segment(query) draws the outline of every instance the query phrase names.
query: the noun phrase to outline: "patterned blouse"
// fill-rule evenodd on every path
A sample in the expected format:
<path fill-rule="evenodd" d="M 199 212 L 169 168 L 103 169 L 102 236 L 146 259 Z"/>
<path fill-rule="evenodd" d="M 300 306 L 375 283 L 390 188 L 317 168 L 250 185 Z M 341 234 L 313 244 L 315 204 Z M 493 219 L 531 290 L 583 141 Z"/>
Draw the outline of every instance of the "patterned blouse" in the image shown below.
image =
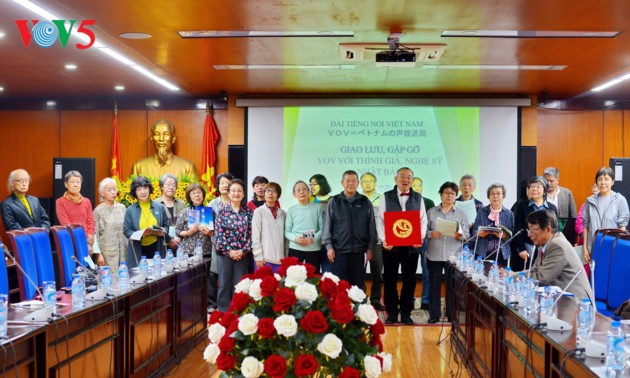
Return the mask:
<path fill-rule="evenodd" d="M 230 250 L 241 250 L 245 253 L 252 253 L 252 222 L 253 212 L 246 206 L 241 206 L 238 212 L 234 211 L 230 204 L 220 207 L 219 213 L 215 222 L 215 230 L 216 240 L 215 245 L 217 254 L 227 255 Z"/>
<path fill-rule="evenodd" d="M 95 235 L 98 241 L 98 245 L 106 260 L 112 256 L 119 256 L 120 261 L 124 260 L 127 252 L 128 242 L 127 238 L 123 235 L 123 225 L 126 209 L 124 205 L 116 202 L 112 207 L 101 202 L 93 212 L 95 224 Z M 119 268 L 116 264 L 115 268 Z"/>
<path fill-rule="evenodd" d="M 179 249 L 190 255 L 194 255 L 194 249 L 198 241 L 201 239 L 203 255 L 207 257 L 211 255 L 212 245 L 212 237 L 204 235 L 199 231 L 193 235 L 182 237 L 181 232 L 189 230 L 188 219 L 188 211 L 192 207 L 186 207 L 180 211 L 176 218 L 177 218 L 175 229 L 176 235 L 182 239 Z"/>

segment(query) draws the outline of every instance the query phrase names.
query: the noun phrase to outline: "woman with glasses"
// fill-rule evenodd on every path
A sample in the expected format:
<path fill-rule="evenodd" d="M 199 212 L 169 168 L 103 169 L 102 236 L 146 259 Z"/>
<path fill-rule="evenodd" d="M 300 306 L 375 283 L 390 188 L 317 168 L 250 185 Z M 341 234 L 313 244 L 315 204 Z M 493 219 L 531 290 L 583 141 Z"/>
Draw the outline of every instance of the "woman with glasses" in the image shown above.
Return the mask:
<path fill-rule="evenodd" d="M 159 185 L 163 194 L 155 200 L 163 204 L 167 210 L 166 214 L 169 222 L 169 232 L 175 244 L 179 245 L 181 243 L 181 239 L 175 232 L 175 228 L 179 214 L 186 206 L 185 202 L 175 197 L 178 185 L 177 177 L 169 173 L 161 176 L 159 181 Z"/>
<path fill-rule="evenodd" d="M 531 266 L 536 258 L 536 250 L 532 241 L 527 232 L 527 216 L 532 212 L 544 209 L 548 209 L 553 211 L 558 216 L 557 207 L 553 204 L 546 201 L 546 197 L 548 189 L 548 182 L 541 176 L 535 176 L 530 179 L 527 184 L 527 192 L 528 198 L 521 199 L 515 206 L 514 218 L 515 222 L 514 232 L 524 230 L 520 234 L 516 236 L 512 242 L 512 250 L 510 264 L 512 270 L 516 272 L 527 269 Z"/>
<path fill-rule="evenodd" d="M 177 217 L 177 222 L 175 228 L 175 234 L 181 237 L 180 250 L 190 256 L 194 255 L 194 250 L 198 242 L 200 241 L 204 257 L 210 257 L 212 248 L 211 234 L 213 233 L 208 226 L 200 225 L 199 223 L 189 224 L 188 213 L 189 210 L 195 210 L 202 211 L 206 193 L 204 187 L 198 183 L 190 183 L 186 190 L 186 198 L 189 205 L 180 211 Z"/>
<path fill-rule="evenodd" d="M 506 266 L 510 255 L 510 246 L 504 242 L 509 238 L 514 228 L 514 217 L 512 212 L 502 205 L 506 194 L 504 185 L 500 184 L 493 184 L 487 188 L 487 194 L 490 204 L 480 209 L 477 214 L 473 229 L 472 234 L 477 236 L 473 242 L 475 255 L 480 256 L 484 259 L 489 258 L 493 260 L 497 260 L 501 266 Z"/>
<path fill-rule="evenodd" d="M 321 174 L 315 174 L 310 178 L 309 182 L 310 194 L 308 202 L 320 204 L 321 206 L 322 217 L 326 210 L 328 201 L 331 197 L 331 188 L 325 176 Z M 332 264 L 328 258 L 325 246 L 320 249 L 320 256 L 321 272 L 323 273 L 332 271 Z"/>
<path fill-rule="evenodd" d="M 56 200 L 56 214 L 59 221 L 60 225 L 64 226 L 72 224 L 81 224 L 87 236 L 88 245 L 90 256 L 93 252 L 94 237 L 95 231 L 94 218 L 90 199 L 83 197 L 80 192 L 83 179 L 81 174 L 77 170 L 73 170 L 66 173 L 64 177 L 64 185 L 67 189 L 63 196 Z M 102 256 L 99 256 L 99 263 L 103 264 Z"/>
<path fill-rule="evenodd" d="M 252 226 L 252 247 L 256 270 L 264 266 L 270 266 L 275 274 L 281 266 L 281 260 L 285 258 L 285 243 L 284 232 L 286 212 L 278 206 L 278 201 L 282 193 L 280 185 L 274 182 L 271 182 L 266 185 L 264 199 L 265 197 L 265 204 L 261 205 L 253 212 Z"/>
<path fill-rule="evenodd" d="M 219 285 L 218 296 L 218 310 L 224 312 L 228 310 L 234 293 L 234 287 L 248 271 L 251 265 L 252 243 L 252 211 L 246 206 L 242 206 L 242 201 L 244 197 L 245 187 L 241 179 L 232 179 L 228 186 L 229 203 L 222 207 L 218 213 L 215 225 L 216 241 L 216 253 L 218 257 Z"/>
<path fill-rule="evenodd" d="M 300 180 L 293 185 L 293 195 L 298 201 L 298 203 L 290 207 L 287 213 L 284 231 L 284 235 L 290 242 L 288 252 L 289 256 L 298 258 L 299 262 L 304 262 L 314 266 L 316 272 L 319 271 L 320 265 L 321 236 L 323 221 L 323 215 L 320 206 L 314 203 L 309 203 L 309 189 L 307 185 L 304 181 Z"/>
<path fill-rule="evenodd" d="M 439 322 L 441 315 L 441 298 L 440 294 L 442 274 L 450 255 L 461 249 L 463 240 L 468 237 L 470 226 L 467 217 L 455 204 L 459 187 L 453 182 L 445 182 L 439 189 L 441 203 L 427 212 L 428 226 L 425 240 L 428 244 L 426 251 L 427 264 L 430 278 L 429 305 L 429 318 L 428 323 L 432 324 Z M 453 234 L 443 234 L 438 228 L 439 219 L 454 223 L 456 230 Z M 446 317 L 450 322 L 451 312 L 450 305 L 451 301 L 447 289 L 446 306 Z"/>

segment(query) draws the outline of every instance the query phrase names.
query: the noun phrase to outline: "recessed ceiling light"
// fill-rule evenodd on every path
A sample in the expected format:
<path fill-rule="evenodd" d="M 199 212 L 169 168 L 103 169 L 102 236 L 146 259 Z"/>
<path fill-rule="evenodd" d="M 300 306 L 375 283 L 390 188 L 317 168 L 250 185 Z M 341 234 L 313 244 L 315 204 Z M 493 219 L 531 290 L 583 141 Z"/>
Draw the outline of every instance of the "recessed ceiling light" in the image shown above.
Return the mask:
<path fill-rule="evenodd" d="M 125 33 L 121 33 L 119 36 L 122 38 L 129 39 L 148 39 L 152 37 L 152 35 L 146 33 L 134 32 L 129 32 Z"/>
<path fill-rule="evenodd" d="M 0 86 L 0 92 L 3 92 L 4 91 L 4 87 Z"/>
<path fill-rule="evenodd" d="M 77 65 L 75 64 L 66 64 L 65 67 L 67 70 L 73 70 L 77 69 Z"/>
<path fill-rule="evenodd" d="M 6 33 L 2 31 L 0 31 L 0 38 L 4 38 L 6 35 Z"/>
<path fill-rule="evenodd" d="M 125 87 L 122 85 L 116 85 L 114 88 L 116 89 L 114 90 L 121 91 L 125 90 Z"/>
<path fill-rule="evenodd" d="M 583 31 L 547 31 L 525 30 L 446 30 L 442 32 L 441 37 L 473 37 L 506 38 L 610 38 L 615 37 L 621 32 L 617 31 L 591 31 L 587 32 Z"/>
<path fill-rule="evenodd" d="M 228 31 L 206 30 L 199 30 L 197 31 L 177 31 L 181 38 L 226 38 L 259 37 L 354 37 L 354 31 Z"/>
<path fill-rule="evenodd" d="M 196 107 L 199 109 L 206 109 L 208 103 L 206 102 L 208 101 L 199 101 L 198 103 L 197 101 Z"/>
<path fill-rule="evenodd" d="M 47 108 L 48 107 L 52 107 L 56 106 L 56 101 L 52 100 L 48 100 L 46 103 Z"/>

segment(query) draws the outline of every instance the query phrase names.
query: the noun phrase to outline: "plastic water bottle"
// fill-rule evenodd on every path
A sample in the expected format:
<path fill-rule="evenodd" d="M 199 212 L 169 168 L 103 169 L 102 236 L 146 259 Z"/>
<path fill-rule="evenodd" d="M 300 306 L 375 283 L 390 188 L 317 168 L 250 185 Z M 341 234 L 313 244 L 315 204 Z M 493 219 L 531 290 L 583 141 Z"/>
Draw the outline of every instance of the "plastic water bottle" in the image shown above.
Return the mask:
<path fill-rule="evenodd" d="M 8 307 L 9 306 L 8 301 L 8 294 L 0 294 L 0 338 L 5 338 L 7 337 Z"/>
<path fill-rule="evenodd" d="M 475 272 L 474 271 L 475 267 L 474 266 L 475 262 L 473 253 L 470 251 L 468 245 L 464 245 L 464 247 L 463 248 L 466 254 L 466 270 L 470 276 L 471 275 Z"/>
<path fill-rule="evenodd" d="M 514 289 L 511 294 L 512 294 L 510 301 L 519 303 L 519 305 L 524 305 L 524 301 L 522 299 L 524 296 L 525 288 L 527 280 L 524 272 L 520 271 L 514 279 Z"/>
<path fill-rule="evenodd" d="M 507 266 L 509 267 L 505 268 L 503 276 L 501 282 L 501 286 L 503 293 L 504 297 L 508 300 L 512 290 L 512 271 L 511 267 Z"/>
<path fill-rule="evenodd" d="M 497 262 L 493 262 L 488 275 L 488 281 L 492 286 L 493 287 L 495 292 L 498 291 L 498 287 L 500 278 L 500 271 Z"/>
<path fill-rule="evenodd" d="M 144 277 L 146 280 L 149 276 L 148 271 L 148 262 L 146 256 L 141 256 L 141 259 L 139 263 L 139 271 Z"/>
<path fill-rule="evenodd" d="M 166 271 L 170 273 L 171 272 L 174 270 L 174 257 L 173 253 L 171 249 L 168 249 L 166 255 Z"/>
<path fill-rule="evenodd" d="M 588 340 L 591 335 L 591 331 L 593 315 L 591 304 L 591 301 L 587 298 L 583 298 L 581 303 L 579 305 L 579 310 L 578 314 L 577 323 L 576 340 L 581 340 L 579 339 Z"/>
<path fill-rule="evenodd" d="M 552 313 L 553 297 L 551 293 L 551 289 L 549 286 L 545 286 L 541 295 L 540 300 L 540 311 L 541 315 L 551 315 Z"/>
<path fill-rule="evenodd" d="M 73 308 L 83 308 L 85 305 L 85 284 L 80 274 L 73 274 L 73 278 L 71 283 L 72 299 L 72 304 Z"/>
<path fill-rule="evenodd" d="M 55 314 L 56 312 L 56 285 L 55 281 L 44 281 L 43 284 L 43 296 L 44 296 L 43 300 L 45 307 L 52 309 L 52 313 Z"/>
<path fill-rule="evenodd" d="M 625 344 L 625 335 L 622 330 L 620 321 L 612 321 L 607 338 L 606 372 L 606 376 L 610 378 L 613 377 L 619 377 L 623 376 L 625 357 L 624 342 Z"/>
<path fill-rule="evenodd" d="M 466 264 L 467 254 L 465 250 L 462 250 L 459 256 L 458 269 L 463 272 L 466 270 Z"/>
<path fill-rule="evenodd" d="M 155 279 L 157 279 L 161 277 L 161 257 L 159 251 L 156 251 L 153 258 L 153 275 Z"/>
<path fill-rule="evenodd" d="M 523 306 L 526 312 L 527 313 L 531 313 L 535 310 L 537 306 L 536 299 L 536 288 L 537 286 L 533 278 L 529 278 L 526 282 L 523 296 L 524 300 L 524 304 Z"/>
<path fill-rule="evenodd" d="M 129 279 L 130 281 L 129 271 L 127 265 L 125 261 L 121 261 L 119 266 L 118 273 L 118 283 L 120 292 L 124 292 L 129 290 L 130 284 Z"/>
<path fill-rule="evenodd" d="M 101 280 L 101 285 L 102 287 L 108 295 L 113 294 L 113 279 L 111 270 L 109 266 L 104 266 L 102 271 Z"/>
<path fill-rule="evenodd" d="M 198 240 L 196 245 L 194 249 L 194 259 L 192 259 L 196 262 L 201 261 L 202 259 L 203 252 L 201 240 Z"/>
<path fill-rule="evenodd" d="M 475 260 L 474 268 L 474 272 L 475 274 L 483 276 L 484 274 L 484 263 L 481 256 L 478 256 L 476 262 Z"/>

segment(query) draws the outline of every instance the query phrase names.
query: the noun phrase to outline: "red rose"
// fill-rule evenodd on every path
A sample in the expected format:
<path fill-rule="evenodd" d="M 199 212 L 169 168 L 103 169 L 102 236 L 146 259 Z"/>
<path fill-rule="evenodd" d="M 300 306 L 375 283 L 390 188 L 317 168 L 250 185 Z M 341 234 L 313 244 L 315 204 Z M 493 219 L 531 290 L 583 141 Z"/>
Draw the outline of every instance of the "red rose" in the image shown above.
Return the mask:
<path fill-rule="evenodd" d="M 277 279 L 272 275 L 273 276 L 267 276 L 262 278 L 262 280 L 260 284 L 261 291 L 261 295 L 264 297 L 268 297 L 274 294 L 274 293 L 277 289 L 279 285 L 279 283 Z"/>
<path fill-rule="evenodd" d="M 237 357 L 230 354 L 223 352 L 221 352 L 218 356 L 216 360 L 216 362 L 217 368 L 223 371 L 228 371 L 234 368 L 235 365 L 237 360 L 236 358 Z"/>
<path fill-rule="evenodd" d="M 300 354 L 296 359 L 294 364 L 295 366 L 295 374 L 298 376 L 311 376 L 316 372 L 318 368 L 318 364 L 314 356 L 309 354 Z"/>
<path fill-rule="evenodd" d="M 297 299 L 293 290 L 288 288 L 281 288 L 277 290 L 274 296 L 274 304 L 273 308 L 274 312 L 288 311 L 293 305 L 295 305 Z"/>
<path fill-rule="evenodd" d="M 305 266 L 307 273 L 307 278 L 313 278 L 315 275 L 315 267 L 312 265 L 307 263 L 303 265 Z"/>
<path fill-rule="evenodd" d="M 271 318 L 263 318 L 259 320 L 258 325 L 258 334 L 263 338 L 272 338 L 277 333 L 273 324 L 274 320 Z"/>
<path fill-rule="evenodd" d="M 226 334 L 226 335 L 223 336 L 218 344 L 218 347 L 221 352 L 225 352 L 227 353 L 231 352 L 234 348 L 235 344 L 235 339 Z"/>
<path fill-rule="evenodd" d="M 208 323 L 210 325 L 214 324 L 220 321 L 221 318 L 224 313 L 220 311 L 216 310 L 211 313 Z"/>
<path fill-rule="evenodd" d="M 227 328 L 237 317 L 234 313 L 230 312 L 226 312 L 228 313 L 224 313 L 219 322 L 219 324 Z"/>
<path fill-rule="evenodd" d="M 352 309 L 349 305 L 342 305 L 331 308 L 331 316 L 337 323 L 341 324 L 345 324 L 349 323 L 354 319 L 355 315 Z"/>
<path fill-rule="evenodd" d="M 239 322 L 237 318 L 235 318 L 227 327 L 225 335 L 231 335 L 238 330 L 238 324 Z"/>
<path fill-rule="evenodd" d="M 286 276 L 286 270 L 291 266 L 296 265 L 300 262 L 299 261 L 296 257 L 288 257 L 281 260 L 281 264 L 282 264 L 278 271 L 278 273 L 282 276 Z"/>
<path fill-rule="evenodd" d="M 378 350 L 379 353 L 383 351 L 383 346 L 382 341 L 379 334 L 379 336 L 375 336 L 371 339 L 370 344 L 371 346 L 375 346 L 379 349 Z"/>
<path fill-rule="evenodd" d="M 254 273 L 254 279 L 258 279 L 257 278 L 261 279 L 268 276 L 273 276 L 273 272 L 270 266 L 263 266 L 262 268 L 258 268 Z"/>
<path fill-rule="evenodd" d="M 318 310 L 313 311 L 308 311 L 305 315 L 300 321 L 300 327 L 304 329 L 306 332 L 313 333 L 321 333 L 325 332 L 328 328 L 328 324 L 322 312 Z"/>
<path fill-rule="evenodd" d="M 347 289 L 348 291 L 351 287 L 348 281 L 344 280 L 340 280 L 338 284 L 338 292 L 347 295 Z"/>
<path fill-rule="evenodd" d="M 374 335 L 381 335 L 385 333 L 385 329 L 383 324 L 381 320 L 377 318 L 377 322 L 373 325 L 370 328 L 371 333 Z"/>
<path fill-rule="evenodd" d="M 239 293 L 235 293 L 229 306 L 228 311 L 232 311 L 241 312 L 245 310 L 250 301 L 250 299 L 249 295 L 243 292 L 237 292 Z"/>
<path fill-rule="evenodd" d="M 248 273 L 244 275 L 243 275 L 240 280 L 239 282 L 245 280 L 245 279 L 249 279 L 253 281 L 255 278 L 253 274 L 249 273 Z"/>
<path fill-rule="evenodd" d="M 329 278 L 325 278 L 319 282 L 320 289 L 324 298 L 330 300 L 337 294 L 338 288 L 337 284 L 331 279 Z"/>
<path fill-rule="evenodd" d="M 342 378 L 360 378 L 360 373 L 357 369 L 347 366 L 345 366 L 343 370 L 339 376 L 337 377 Z"/>
<path fill-rule="evenodd" d="M 284 377 L 286 374 L 286 361 L 284 357 L 277 355 L 270 355 L 264 363 L 264 372 L 269 376 L 273 378 L 280 377 Z"/>

